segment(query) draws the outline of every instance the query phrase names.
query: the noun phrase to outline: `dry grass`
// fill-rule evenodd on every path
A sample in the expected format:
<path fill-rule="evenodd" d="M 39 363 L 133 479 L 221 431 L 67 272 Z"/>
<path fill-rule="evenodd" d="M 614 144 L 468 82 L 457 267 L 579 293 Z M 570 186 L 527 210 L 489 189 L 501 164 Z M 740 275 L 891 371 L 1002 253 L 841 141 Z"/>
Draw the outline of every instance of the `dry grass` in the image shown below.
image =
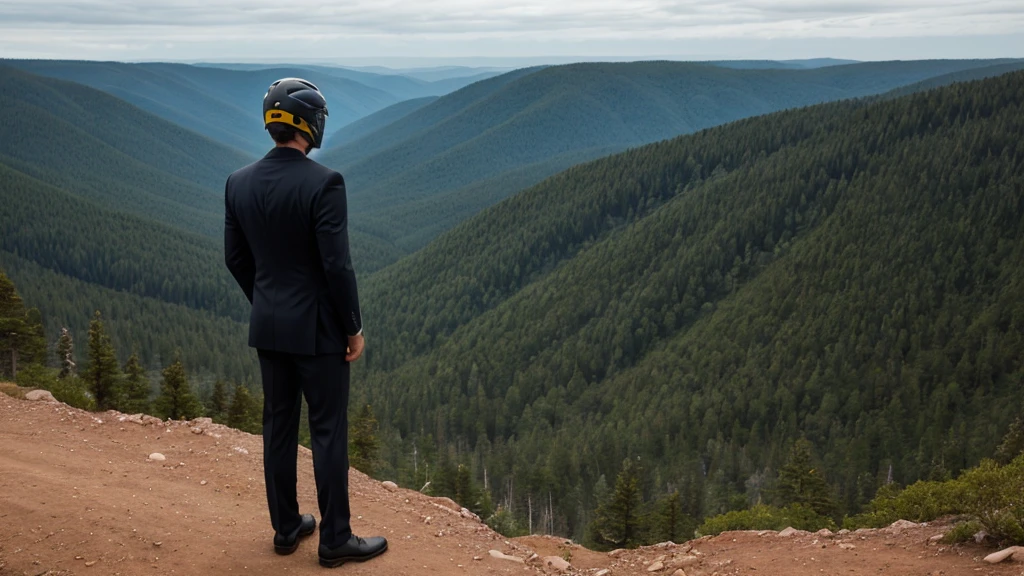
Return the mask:
<path fill-rule="evenodd" d="M 31 391 L 31 389 L 20 387 L 13 383 L 7 382 L 0 382 L 0 392 L 19 399 L 24 399 L 27 392 Z"/>

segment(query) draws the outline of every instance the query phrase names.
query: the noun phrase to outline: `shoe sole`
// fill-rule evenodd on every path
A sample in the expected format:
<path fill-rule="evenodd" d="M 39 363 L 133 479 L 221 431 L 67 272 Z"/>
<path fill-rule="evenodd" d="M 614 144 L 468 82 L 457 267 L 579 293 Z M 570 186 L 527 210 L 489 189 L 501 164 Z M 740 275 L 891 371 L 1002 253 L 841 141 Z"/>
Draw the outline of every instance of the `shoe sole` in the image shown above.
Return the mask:
<path fill-rule="evenodd" d="M 308 531 L 299 533 L 294 544 L 290 546 L 281 546 L 275 545 L 275 552 L 279 555 L 289 555 L 293 553 L 298 549 L 301 539 L 311 535 L 315 532 L 316 528 L 314 527 L 313 529 Z"/>
<path fill-rule="evenodd" d="M 367 556 L 349 557 L 344 557 L 333 559 L 325 559 L 321 557 L 319 558 L 319 562 L 322 567 L 333 568 L 339 567 L 348 562 L 364 562 L 377 557 L 387 551 L 388 548 L 386 544 L 384 547 L 372 554 Z"/>

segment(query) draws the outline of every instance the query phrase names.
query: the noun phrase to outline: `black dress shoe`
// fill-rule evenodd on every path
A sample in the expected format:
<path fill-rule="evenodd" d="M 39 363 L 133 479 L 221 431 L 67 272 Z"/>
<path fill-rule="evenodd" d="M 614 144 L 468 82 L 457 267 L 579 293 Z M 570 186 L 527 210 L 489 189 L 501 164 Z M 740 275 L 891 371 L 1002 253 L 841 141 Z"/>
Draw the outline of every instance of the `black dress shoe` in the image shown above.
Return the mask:
<path fill-rule="evenodd" d="M 322 545 L 319 548 L 319 562 L 321 566 L 332 568 L 340 566 L 347 562 L 361 562 L 369 560 L 383 554 L 387 549 L 387 539 L 380 537 L 362 538 L 352 535 L 347 543 L 334 549 L 330 549 Z"/>
<path fill-rule="evenodd" d="M 274 546 L 276 554 L 285 555 L 289 555 L 296 551 L 298 547 L 300 538 L 312 535 L 316 528 L 316 521 L 313 515 L 309 514 L 305 514 L 301 516 L 301 522 L 299 527 L 295 532 L 288 536 L 279 534 L 275 534 L 274 539 Z"/>

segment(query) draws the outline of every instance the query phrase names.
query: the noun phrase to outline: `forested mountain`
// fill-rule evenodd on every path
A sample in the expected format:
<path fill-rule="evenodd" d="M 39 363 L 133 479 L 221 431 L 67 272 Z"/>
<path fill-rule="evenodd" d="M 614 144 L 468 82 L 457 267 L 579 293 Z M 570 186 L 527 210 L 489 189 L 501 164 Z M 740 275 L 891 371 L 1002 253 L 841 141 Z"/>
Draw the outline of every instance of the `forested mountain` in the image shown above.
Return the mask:
<path fill-rule="evenodd" d="M 1024 411 L 1019 392 L 1024 380 L 1024 230 L 1024 72 L 888 100 L 840 102 L 745 120 L 575 167 L 495 206 L 443 235 L 421 252 L 373 276 L 363 289 L 369 338 L 365 384 L 354 393 L 374 406 L 387 436 L 388 475 L 419 486 L 433 474 L 461 461 L 482 481 L 486 472 L 493 496 L 525 520 L 527 502 L 552 501 L 547 525 L 579 539 L 624 459 L 633 458 L 643 470 L 640 491 L 648 502 L 678 490 L 683 513 L 695 518 L 747 505 L 769 495 L 788 446 L 801 436 L 809 440 L 842 512 L 857 512 L 889 474 L 899 483 L 951 474 L 992 454 L 1012 418 Z"/>
<path fill-rule="evenodd" d="M 382 129 L 400 119 L 437 100 L 434 95 L 400 102 L 339 128 L 325 143 L 325 148 L 343 145 L 361 138 L 367 135 Z"/>
<path fill-rule="evenodd" d="M 223 265 L 223 252 L 221 240 L 190 233 L 153 221 L 101 207 L 0 164 L 0 177 L 3 202 L 0 206 L 1 250 L 15 254 L 49 269 L 92 284 L 210 311 L 242 321 L 248 318 L 247 303 Z"/>
<path fill-rule="evenodd" d="M 0 140 L 0 163 L 53 186 L 61 188 L 108 208 L 156 220 L 181 229 L 219 238 L 222 232 L 223 187 L 226 174 L 252 161 L 251 157 L 156 117 L 106 93 L 74 83 L 44 78 L 0 66 L 0 93 L 6 105 L 0 110 L 0 127 L 10 136 Z"/>
<path fill-rule="evenodd" d="M 150 370 L 160 369 L 171 362 L 176 352 L 180 350 L 182 360 L 192 373 L 201 375 L 206 382 L 217 376 L 225 376 L 241 382 L 259 383 L 256 356 L 247 344 L 248 325 L 213 313 L 87 282 L 53 271 L 15 255 L 3 248 L 0 252 L 0 269 L 12 278 L 24 299 L 42 311 L 48 343 L 52 347 L 62 328 L 67 327 L 80 345 L 76 357 L 80 363 L 84 363 L 86 352 L 84 345 L 94 310 L 102 311 L 113 344 L 123 362 L 133 351 L 139 354 L 143 366 Z"/>
<path fill-rule="evenodd" d="M 325 151 L 320 157 L 323 162 L 344 172 L 349 186 L 354 225 L 409 252 L 419 248 L 447 227 L 527 186 L 580 162 L 632 147 L 750 116 L 844 98 L 875 94 L 938 75 L 988 65 L 997 61 L 919 61 L 858 64 L 794 70 L 748 70 L 682 62 L 646 62 L 603 64 L 578 64 L 517 71 L 481 82 L 442 98 L 365 137 Z"/>
<path fill-rule="evenodd" d="M 369 87 L 384 91 L 403 101 L 428 97 L 436 97 L 453 92 L 474 82 L 498 75 L 503 72 L 472 69 L 460 69 L 431 71 L 431 69 L 393 70 L 385 68 L 361 69 L 357 67 L 332 66 L 307 64 L 275 64 L 271 65 L 249 64 L 199 64 L 198 66 L 224 69 L 252 71 L 278 68 L 307 70 L 317 73 L 352 80 Z"/>
<path fill-rule="evenodd" d="M 773 60 L 740 60 L 710 61 L 706 63 L 728 68 L 743 69 L 812 69 L 832 66 L 854 64 L 859 61 L 828 58 L 817 58 L 815 59 L 783 60 L 779 61 Z"/>
<path fill-rule="evenodd" d="M 252 154 L 261 154 L 270 148 L 264 132 L 260 109 L 262 96 L 273 81 L 286 76 L 302 76 L 317 84 L 324 93 L 330 105 L 330 120 L 327 126 L 328 135 L 342 126 L 390 105 L 420 95 L 401 91 L 394 93 L 372 87 L 338 75 L 301 67 L 234 70 L 180 64 L 152 63 L 133 64 L 109 62 L 4 60 L 3 64 L 36 74 L 80 83 L 109 93 L 151 113 L 220 142 Z"/>

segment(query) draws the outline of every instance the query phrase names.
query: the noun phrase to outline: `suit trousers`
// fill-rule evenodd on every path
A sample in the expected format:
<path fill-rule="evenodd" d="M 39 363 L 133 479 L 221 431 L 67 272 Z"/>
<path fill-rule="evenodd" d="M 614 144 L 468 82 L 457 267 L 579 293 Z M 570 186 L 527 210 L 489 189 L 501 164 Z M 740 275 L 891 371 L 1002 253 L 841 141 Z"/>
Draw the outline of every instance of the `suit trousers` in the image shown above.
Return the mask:
<path fill-rule="evenodd" d="M 348 425 L 347 416 L 350 382 L 350 366 L 342 354 L 307 356 L 259 350 L 264 396 L 263 432 L 265 482 L 272 526 L 277 533 L 288 536 L 297 533 L 301 520 L 297 499 L 297 450 L 302 394 L 308 403 L 315 480 L 320 514 L 320 544 L 333 549 L 347 542 L 351 535 L 348 483 Z"/>

